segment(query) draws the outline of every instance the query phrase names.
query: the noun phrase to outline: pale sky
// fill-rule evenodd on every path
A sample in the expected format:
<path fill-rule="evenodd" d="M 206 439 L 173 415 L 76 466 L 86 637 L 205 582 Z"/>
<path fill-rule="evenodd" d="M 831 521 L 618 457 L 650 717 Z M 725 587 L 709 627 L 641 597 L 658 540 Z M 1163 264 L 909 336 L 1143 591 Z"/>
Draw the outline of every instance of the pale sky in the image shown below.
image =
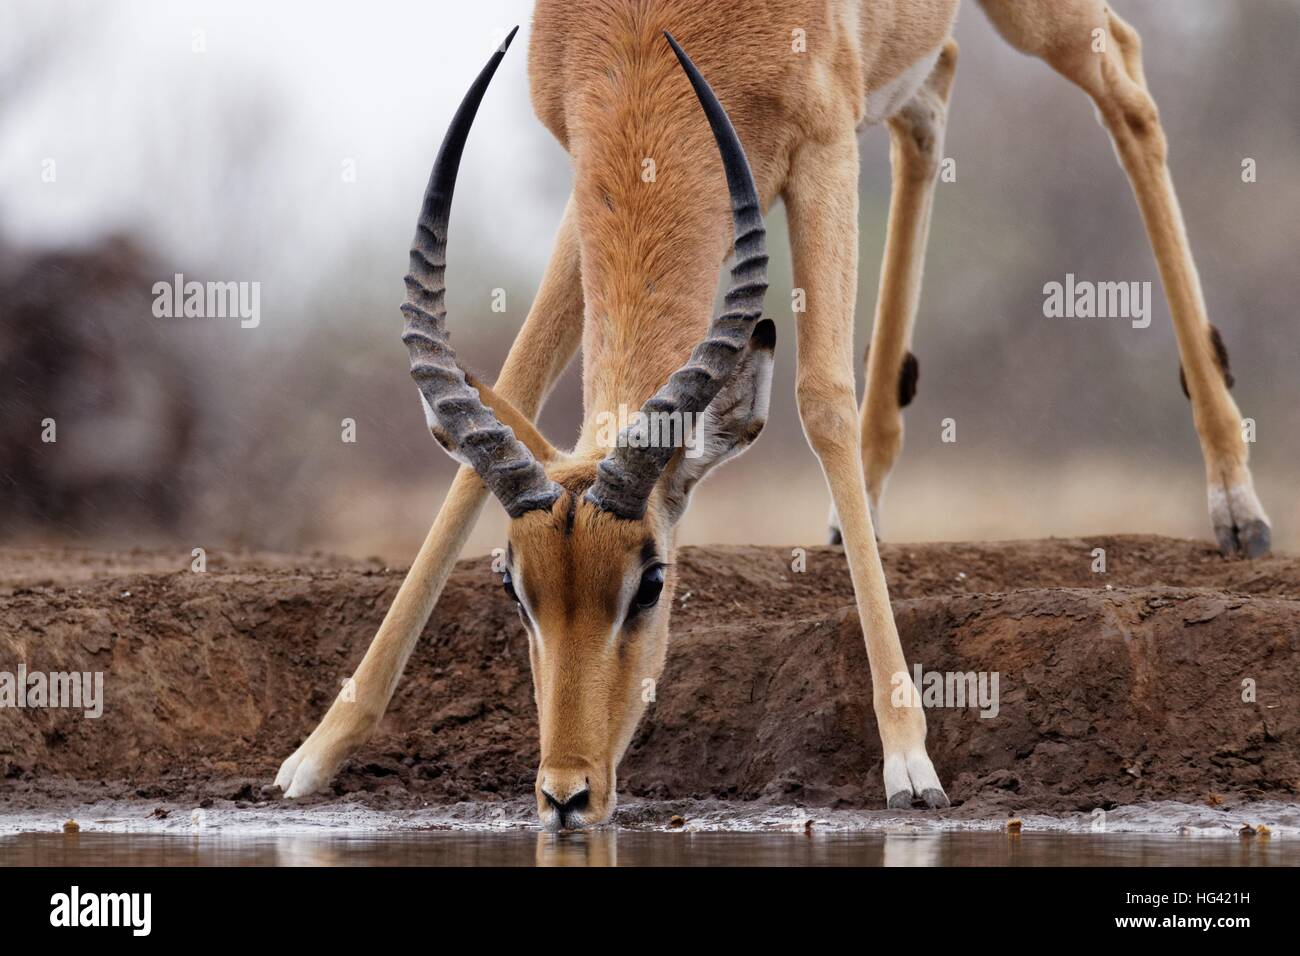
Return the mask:
<path fill-rule="evenodd" d="M 5 0 L 0 28 L 0 53 L 9 63 L 20 50 L 47 64 L 12 95 L 0 118 L 0 223 L 12 241 L 59 244 L 124 226 L 141 231 L 177 262 L 250 273 L 266 272 L 292 281 L 307 252 L 332 258 L 357 241 L 374 240 L 400 265 L 435 151 L 459 98 L 510 26 L 522 27 L 484 102 L 467 150 L 455 207 L 457 231 L 469 247 L 489 236 L 496 252 L 530 276 L 540 273 L 568 187 L 567 158 L 531 114 L 526 69 L 531 3 L 522 0 L 464 3 L 441 0 L 376 0 L 362 5 L 260 0 L 140 0 L 130 3 Z M 357 181 L 343 182 L 344 162 L 352 161 Z M 41 181 L 52 158 L 56 182 Z"/>

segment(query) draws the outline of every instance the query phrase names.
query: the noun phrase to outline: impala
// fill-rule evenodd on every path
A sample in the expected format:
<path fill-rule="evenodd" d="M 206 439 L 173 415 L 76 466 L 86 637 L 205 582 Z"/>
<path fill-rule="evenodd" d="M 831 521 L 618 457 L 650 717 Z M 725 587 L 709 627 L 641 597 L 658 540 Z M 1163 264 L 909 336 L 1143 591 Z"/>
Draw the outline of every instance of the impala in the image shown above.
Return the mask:
<path fill-rule="evenodd" d="M 761 315 L 767 264 L 762 213 L 779 196 L 787 208 L 796 286 L 805 291 L 806 310 L 798 315 L 798 412 L 831 491 L 834 536 L 844 545 L 868 652 L 888 807 L 949 803 L 926 749 L 926 723 L 900 646 L 873 529 L 873 515 L 902 442 L 901 411 L 914 394 L 918 367 L 909 349 L 957 50 L 951 34 L 957 0 L 538 0 L 530 56 L 531 93 L 537 115 L 572 155 L 576 181 L 539 292 L 493 389 L 464 374 L 447 340 L 443 284 L 449 210 L 461 152 L 478 105 L 509 41 L 492 57 L 456 112 L 434 166 L 418 222 L 406 283 L 406 342 L 430 431 L 464 466 L 357 673 L 351 696 L 336 700 L 316 730 L 282 765 L 276 781 L 289 798 L 321 790 L 373 733 L 489 490 L 511 517 L 504 583 L 527 633 L 540 730 L 541 761 L 535 786 L 539 816 L 547 829 L 596 825 L 611 818 L 617 766 L 643 712 L 642 683 L 661 674 L 667 648 L 676 529 L 698 480 L 756 439 L 767 413 L 775 330 Z M 1137 34 L 1100 0 L 981 0 L 985 12 L 1013 47 L 1040 57 L 1091 97 L 1131 182 L 1151 239 L 1176 328 L 1183 377 L 1207 466 L 1211 518 L 1222 551 L 1256 556 L 1268 550 L 1269 524 L 1254 493 L 1221 341 L 1209 322 L 1165 159 L 1165 138 L 1144 79 Z M 858 130 L 881 121 L 889 126 L 894 177 L 885 254 L 860 414 L 855 400 L 853 338 L 857 270 Z M 584 425 L 572 451 L 557 451 L 532 424 L 543 398 L 582 345 Z M 699 440 L 690 456 L 679 443 L 645 441 L 644 422 L 628 426 L 610 446 L 599 425 L 623 408 L 641 408 L 645 419 L 676 415 Z M 732 246 L 731 291 L 710 323 L 718 265 Z"/>

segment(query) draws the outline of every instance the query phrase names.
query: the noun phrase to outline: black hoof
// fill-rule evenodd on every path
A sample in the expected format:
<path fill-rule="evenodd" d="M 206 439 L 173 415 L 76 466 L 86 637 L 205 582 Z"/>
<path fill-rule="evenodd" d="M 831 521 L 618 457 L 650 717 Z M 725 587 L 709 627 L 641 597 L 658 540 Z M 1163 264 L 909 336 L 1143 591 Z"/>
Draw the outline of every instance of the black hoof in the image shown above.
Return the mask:
<path fill-rule="evenodd" d="M 1268 524 L 1261 520 L 1256 519 L 1247 522 L 1242 526 L 1219 526 L 1215 528 L 1216 537 L 1221 554 L 1225 557 L 1242 556 L 1252 560 L 1269 555 L 1271 548 L 1271 530 Z"/>
<path fill-rule="evenodd" d="M 911 808 L 913 799 L 912 791 L 908 790 L 906 791 L 899 791 L 889 797 L 887 803 L 888 809 L 895 810 L 906 810 Z"/>
<path fill-rule="evenodd" d="M 922 798 L 926 804 L 931 809 L 943 809 L 950 807 L 950 802 L 943 790 L 931 788 L 923 791 Z"/>
<path fill-rule="evenodd" d="M 1238 533 L 1238 538 L 1242 553 L 1248 558 L 1253 559 L 1260 558 L 1268 555 L 1271 549 L 1271 530 L 1268 524 L 1258 519 L 1247 523 Z"/>
<path fill-rule="evenodd" d="M 840 546 L 843 542 L 842 535 L 840 529 L 833 526 L 829 528 L 828 544 L 832 546 Z"/>

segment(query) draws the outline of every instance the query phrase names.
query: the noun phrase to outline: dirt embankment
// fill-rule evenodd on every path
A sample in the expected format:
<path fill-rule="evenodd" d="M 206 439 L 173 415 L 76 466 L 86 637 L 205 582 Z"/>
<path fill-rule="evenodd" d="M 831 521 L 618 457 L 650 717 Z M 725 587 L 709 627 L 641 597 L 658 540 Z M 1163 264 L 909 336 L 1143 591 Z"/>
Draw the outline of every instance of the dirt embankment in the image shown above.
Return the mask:
<path fill-rule="evenodd" d="M 1203 543 L 1130 536 L 985 544 L 885 545 L 884 556 L 904 651 L 927 671 L 998 674 L 997 715 L 984 719 L 976 707 L 929 709 L 929 750 L 960 815 L 1025 809 L 1058 813 L 1160 799 L 1293 800 L 1300 790 L 1300 558 L 1226 562 Z M 69 710 L 0 709 L 0 809 L 72 792 L 114 798 L 257 800 L 281 761 L 310 730 L 364 651 L 403 576 L 379 564 L 309 556 L 209 554 L 207 573 L 191 573 L 187 553 L 93 552 L 0 550 L 0 671 L 103 671 L 105 711 L 96 721 Z M 645 798 L 712 798 L 825 807 L 882 806 L 881 758 L 866 662 L 842 551 L 812 547 L 799 574 L 787 548 L 684 548 L 668 667 L 621 771 L 620 791 Z M 460 562 L 406 672 L 380 734 L 342 772 L 335 789 L 388 808 L 529 794 L 538 754 L 525 637 L 485 558 Z M 1106 549 L 1106 574 L 1091 571 L 1097 547 Z"/>

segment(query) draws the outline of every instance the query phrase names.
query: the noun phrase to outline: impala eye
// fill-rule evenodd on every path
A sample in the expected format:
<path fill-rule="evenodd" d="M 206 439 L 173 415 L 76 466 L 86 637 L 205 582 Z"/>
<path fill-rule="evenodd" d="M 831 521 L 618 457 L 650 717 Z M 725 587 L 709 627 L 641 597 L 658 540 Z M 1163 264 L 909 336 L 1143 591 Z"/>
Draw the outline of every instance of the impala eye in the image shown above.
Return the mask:
<path fill-rule="evenodd" d="M 503 590 L 516 604 L 520 603 L 517 594 L 515 590 L 513 581 L 509 571 L 503 572 L 502 583 Z"/>
<path fill-rule="evenodd" d="M 634 610 L 647 609 L 657 604 L 664 585 L 664 565 L 654 565 L 644 571 L 637 591 L 633 601 Z"/>

